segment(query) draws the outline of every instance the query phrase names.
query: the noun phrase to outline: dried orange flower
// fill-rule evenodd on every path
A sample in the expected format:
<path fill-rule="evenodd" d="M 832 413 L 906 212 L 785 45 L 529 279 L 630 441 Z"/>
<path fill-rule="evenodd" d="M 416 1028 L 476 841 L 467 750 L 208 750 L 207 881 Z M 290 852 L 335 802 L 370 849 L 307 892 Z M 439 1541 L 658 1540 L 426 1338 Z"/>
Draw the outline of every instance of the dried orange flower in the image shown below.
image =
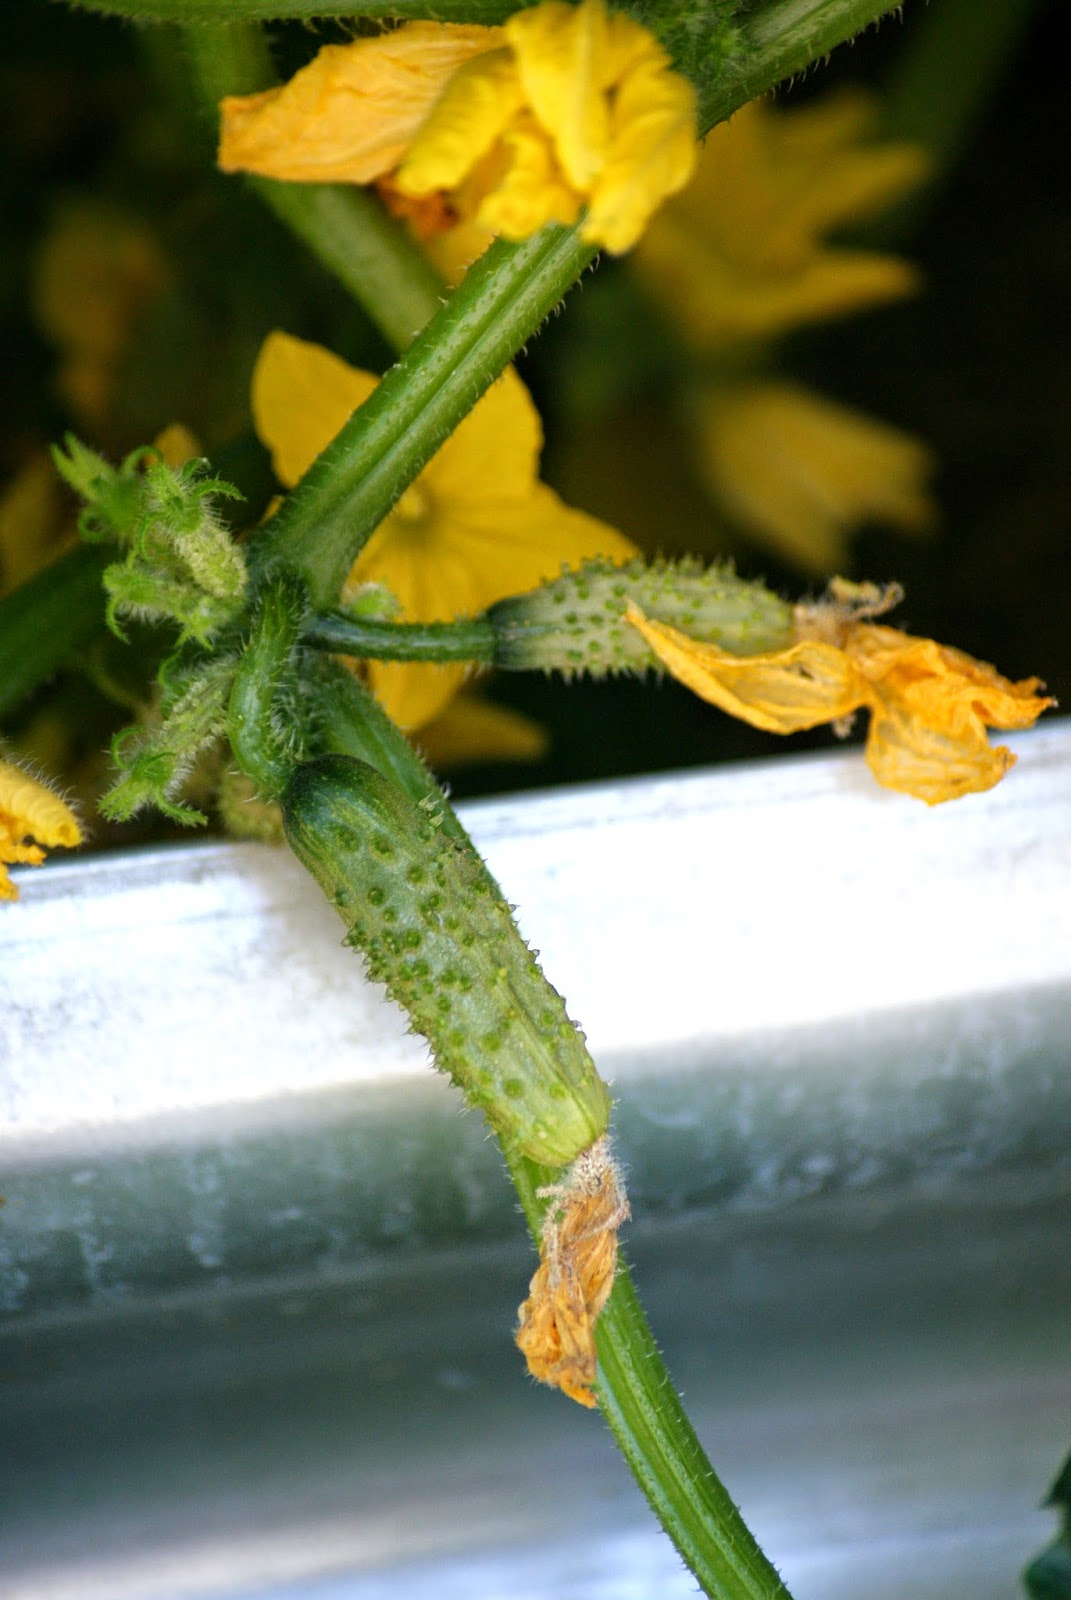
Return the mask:
<path fill-rule="evenodd" d="M 1053 701 L 1037 692 L 1043 685 L 1037 677 L 1011 683 L 990 666 L 956 649 L 873 622 L 900 599 L 900 588 L 834 581 L 827 600 L 796 609 L 796 642 L 787 649 L 741 658 L 649 618 L 632 604 L 625 615 L 671 674 L 705 700 L 765 731 L 790 734 L 831 721 L 844 727 L 858 709 L 872 713 L 865 754 L 875 778 L 885 786 L 935 804 L 995 786 L 1017 759 L 1007 748 L 988 745 L 987 728 L 1009 730 L 1029 727 Z"/>
<path fill-rule="evenodd" d="M 0 900 L 16 900 L 19 892 L 6 871 L 6 864 L 40 865 L 45 859 L 45 847 L 63 846 L 71 847 L 81 843 L 82 835 L 77 820 L 65 802 L 17 766 L 0 760 Z M 36 844 L 26 843 L 31 839 L 37 840 Z"/>
<path fill-rule="evenodd" d="M 520 1308 L 516 1341 L 534 1378 L 559 1389 L 588 1409 L 597 1404 L 592 1390 L 597 1368 L 595 1326 L 612 1288 L 617 1258 L 617 1230 L 630 1214 L 627 1200 L 605 1135 L 579 1156 L 571 1166 L 564 1183 L 540 1190 L 539 1195 L 553 1198 L 544 1220 L 540 1265 L 530 1283 L 529 1297 Z"/>

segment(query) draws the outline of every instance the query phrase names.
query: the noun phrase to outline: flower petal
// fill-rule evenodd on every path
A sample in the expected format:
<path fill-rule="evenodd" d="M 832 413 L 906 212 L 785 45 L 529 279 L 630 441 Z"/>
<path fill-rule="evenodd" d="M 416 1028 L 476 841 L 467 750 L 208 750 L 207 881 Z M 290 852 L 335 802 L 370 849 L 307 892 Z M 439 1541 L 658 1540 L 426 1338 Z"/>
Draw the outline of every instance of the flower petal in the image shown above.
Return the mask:
<path fill-rule="evenodd" d="M 252 414 L 257 435 L 271 452 L 276 475 L 285 486 L 291 489 L 357 408 L 369 397 L 379 381 L 374 375 L 356 369 L 322 347 L 277 330 L 267 337 L 257 358 L 252 381 Z"/>
<path fill-rule="evenodd" d="M 792 327 L 898 298 L 918 288 L 918 274 L 900 259 L 830 246 L 822 235 L 844 222 L 868 216 L 919 184 L 929 165 L 921 148 L 896 142 L 860 143 L 873 118 L 872 106 L 855 95 L 838 95 L 805 107 L 775 112 L 766 101 L 754 101 L 711 132 L 704 144 L 693 183 L 668 205 L 645 236 L 636 257 L 636 267 L 673 319 L 709 351 L 740 340 L 772 337 Z"/>
<path fill-rule="evenodd" d="M 457 427 L 425 468 L 420 481 L 436 500 L 453 508 L 528 495 L 536 482 L 543 439 L 541 419 L 528 391 L 513 367 L 507 368 Z"/>
<path fill-rule="evenodd" d="M 599 555 L 621 563 L 636 555 L 635 545 L 607 525 L 563 504 L 548 487 L 534 483 L 525 497 L 511 501 L 489 497 L 460 506 L 442 498 L 424 529 L 405 528 L 396 514 L 379 529 L 355 567 L 350 581 L 386 583 L 399 599 L 406 620 L 431 620 L 477 614 L 506 595 L 523 592 L 560 573 L 561 569 Z M 367 666 L 372 687 L 386 709 L 404 728 L 419 728 L 439 714 L 468 675 L 466 666 L 371 662 Z"/>
<path fill-rule="evenodd" d="M 454 74 L 417 132 L 394 180 L 401 193 L 418 196 L 442 189 L 456 189 L 490 151 L 524 100 L 515 64 L 508 50 L 496 49 L 465 64 Z"/>
<path fill-rule="evenodd" d="M 39 865 L 44 859 L 44 847 L 73 847 L 82 842 L 82 834 L 77 819 L 66 803 L 45 786 L 11 763 L 0 761 L 0 900 L 16 900 L 19 892 L 7 874 L 6 864 Z M 38 844 L 26 843 L 32 837 Z"/>
<path fill-rule="evenodd" d="M 492 761 L 536 761 L 545 756 L 550 740 L 545 730 L 530 718 L 510 708 L 499 705 L 475 693 L 460 692 L 433 722 L 421 728 L 419 738 L 421 752 L 432 768 L 454 767 Z"/>
<path fill-rule="evenodd" d="M 327 46 L 286 85 L 247 96 L 225 98 L 221 104 L 220 168 L 226 172 L 245 171 L 291 181 L 367 183 L 396 167 L 450 79 L 472 57 L 500 47 L 503 36 L 498 28 L 419 22 L 345 45 Z"/>
<path fill-rule="evenodd" d="M 983 735 L 980 739 L 957 739 L 923 721 L 902 702 L 881 700 L 874 703 L 866 745 L 866 759 L 877 781 L 887 788 L 910 795 L 931 805 L 993 788 L 1017 760 L 1007 747 L 991 747 Z"/>
<path fill-rule="evenodd" d="M 816 640 L 804 640 L 783 651 L 744 657 L 734 656 L 714 645 L 696 641 L 671 627 L 648 618 L 632 603 L 624 613 L 670 673 L 702 699 L 762 730 L 784 734 L 800 731 L 850 715 L 867 701 L 866 687 L 843 650 Z"/>
<path fill-rule="evenodd" d="M 616 254 L 634 247 L 661 202 L 683 189 L 691 178 L 697 160 L 695 91 L 689 81 L 665 65 L 664 52 L 648 34 L 648 50 L 637 57 L 614 94 L 610 143 L 604 163 L 591 186 L 589 210 L 580 230 L 583 238 Z"/>
<path fill-rule="evenodd" d="M 515 56 L 525 98 L 545 130 L 553 137 L 563 172 L 573 188 L 586 191 L 604 163 L 610 140 L 610 114 L 606 94 L 606 64 L 609 47 L 606 10 L 602 0 L 584 0 L 576 6 L 558 0 L 546 2 L 515 14 L 503 26 Z"/>
<path fill-rule="evenodd" d="M 1037 693 L 1041 682 L 1035 678 L 1011 683 L 990 666 L 960 651 L 926 639 L 915 638 L 888 627 L 863 623 L 849 630 L 845 647 L 869 686 L 873 712 L 866 757 L 879 780 L 886 785 L 934 804 L 993 787 L 1016 760 L 1005 747 L 992 748 L 988 743 L 987 728 L 1019 729 L 1031 726 L 1052 700 Z"/>
<path fill-rule="evenodd" d="M 700 473 L 714 496 L 757 538 L 812 573 L 825 574 L 841 566 L 848 534 L 865 522 L 877 521 L 918 533 L 933 523 L 937 511 L 925 487 L 933 466 L 931 453 L 922 442 L 880 421 L 788 383 L 758 383 L 708 392 L 700 416 Z"/>
<path fill-rule="evenodd" d="M 515 117 L 503 136 L 503 146 L 509 156 L 509 164 L 496 186 L 485 197 L 477 214 L 479 222 L 507 239 L 520 240 L 529 237 L 551 221 L 571 226 L 579 214 L 583 199 L 570 185 L 559 168 L 552 140 L 534 118 L 522 112 Z"/>

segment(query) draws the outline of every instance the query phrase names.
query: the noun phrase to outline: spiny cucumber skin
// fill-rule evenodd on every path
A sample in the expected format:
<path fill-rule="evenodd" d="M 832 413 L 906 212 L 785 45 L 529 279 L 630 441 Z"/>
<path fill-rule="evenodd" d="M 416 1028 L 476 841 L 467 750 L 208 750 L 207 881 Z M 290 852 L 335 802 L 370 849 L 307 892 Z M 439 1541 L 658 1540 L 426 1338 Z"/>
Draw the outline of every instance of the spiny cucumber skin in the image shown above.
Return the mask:
<path fill-rule="evenodd" d="M 560 996 L 547 982 L 475 853 L 443 835 L 429 815 L 366 762 L 331 754 L 299 766 L 281 801 L 287 840 L 349 926 L 346 942 L 363 951 L 370 976 L 383 984 L 431 1045 L 436 1064 L 485 1114 L 505 1147 L 550 1168 L 566 1165 L 608 1129 L 610 1097 Z"/>
<path fill-rule="evenodd" d="M 496 662 L 514 670 L 557 670 L 569 676 L 642 671 L 659 663 L 640 633 L 625 620 L 624 613 L 630 599 L 652 618 L 678 628 L 695 639 L 714 643 L 735 654 L 748 655 L 786 647 L 793 639 L 791 608 L 761 584 L 744 581 L 727 569 L 706 568 L 696 559 L 632 563 L 616 566 L 604 560 L 591 561 L 530 592 L 498 602 L 486 613 L 496 633 Z"/>

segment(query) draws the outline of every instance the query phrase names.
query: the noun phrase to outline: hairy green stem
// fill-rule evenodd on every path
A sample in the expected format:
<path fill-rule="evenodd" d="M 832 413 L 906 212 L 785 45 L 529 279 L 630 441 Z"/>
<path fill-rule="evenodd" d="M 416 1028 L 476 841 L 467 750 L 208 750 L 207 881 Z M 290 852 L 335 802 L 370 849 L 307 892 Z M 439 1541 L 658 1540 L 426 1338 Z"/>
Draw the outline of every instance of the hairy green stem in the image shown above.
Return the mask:
<path fill-rule="evenodd" d="M 309 617 L 303 631 L 303 643 L 313 648 L 331 651 L 363 659 L 438 662 L 450 661 L 494 663 L 497 633 L 485 616 L 432 623 L 396 623 L 378 620 L 354 618 L 338 613 L 322 613 Z"/>
<path fill-rule="evenodd" d="M 830 51 L 903 6 L 890 0 L 772 0 L 749 11 L 741 21 L 738 44 L 712 82 L 700 86 L 699 124 L 701 135 L 752 99 L 823 59 Z"/>
<path fill-rule="evenodd" d="M 376 194 L 355 186 L 285 183 L 254 176 L 246 181 L 272 211 L 295 234 L 354 297 L 393 347 L 402 351 L 441 305 L 446 292 L 434 269 L 409 235 L 386 211 Z M 182 36 L 205 113 L 218 126 L 218 103 L 225 95 L 252 93 L 275 83 L 275 75 L 267 44 L 259 27 L 251 22 L 224 22 L 187 27 Z"/>
<path fill-rule="evenodd" d="M 706 1594 L 721 1600 L 790 1600 L 789 1591 L 756 1540 L 706 1456 L 666 1370 L 626 1265 L 622 1263 L 597 1328 L 599 1370 L 596 1391 L 603 1415 L 651 1507 Z"/>
<path fill-rule="evenodd" d="M 114 551 L 84 545 L 67 553 L 0 601 L 0 717 L 5 716 L 42 682 L 49 678 L 78 647 L 103 627 L 102 572 Z"/>
<path fill-rule="evenodd" d="M 599 1367 L 596 1388 L 602 1412 L 633 1473 L 664 1528 L 707 1595 L 717 1600 L 790 1600 L 787 1591 L 712 1468 L 681 1405 L 637 1297 L 627 1266 L 622 1262 L 597 1328 Z M 327 664 L 330 690 L 322 705 L 323 735 L 330 748 L 361 757 L 398 783 L 414 802 L 433 808 L 444 829 L 471 849 L 465 830 L 434 779 L 403 736 L 354 677 L 336 664 Z M 506 1159 L 534 1240 L 540 1240 L 545 1201 L 537 1192 L 553 1175 L 527 1157 L 514 1154 Z"/>
<path fill-rule="evenodd" d="M 250 178 L 250 184 L 272 210 L 346 288 L 395 350 L 405 350 L 443 303 L 448 291 L 422 252 L 371 191 L 356 187 L 288 184 L 262 178 Z"/>
<path fill-rule="evenodd" d="M 595 253 L 573 229 L 551 226 L 518 245 L 498 240 L 470 270 L 460 286 L 311 467 L 254 544 L 261 565 L 281 560 L 301 571 L 308 581 L 314 607 L 333 607 L 356 556 L 413 479 L 559 301 Z"/>
<path fill-rule="evenodd" d="M 597 1322 L 598 1374 L 595 1386 L 600 1409 L 650 1506 L 706 1594 L 718 1600 L 791 1600 L 788 1589 L 762 1550 L 712 1466 L 688 1418 L 655 1341 L 626 1262 L 619 1260 L 613 1291 Z M 544 1204 L 537 1191 L 547 1180 L 541 1168 L 526 1160 L 507 1156 L 507 1163 L 534 1240 L 540 1237 Z"/>

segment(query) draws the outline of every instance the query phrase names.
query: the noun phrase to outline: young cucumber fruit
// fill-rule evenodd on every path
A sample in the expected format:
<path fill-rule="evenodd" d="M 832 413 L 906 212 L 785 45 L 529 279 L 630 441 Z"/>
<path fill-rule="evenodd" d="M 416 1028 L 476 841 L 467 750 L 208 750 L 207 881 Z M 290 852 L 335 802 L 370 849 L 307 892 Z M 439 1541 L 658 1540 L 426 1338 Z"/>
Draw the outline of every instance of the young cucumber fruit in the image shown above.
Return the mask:
<path fill-rule="evenodd" d="M 349 925 L 346 942 L 363 951 L 370 975 L 385 985 L 430 1044 L 438 1067 L 482 1110 L 507 1149 L 551 1168 L 568 1164 L 607 1130 L 611 1100 L 577 1029 L 518 932 L 509 909 L 474 848 L 442 833 L 430 811 L 416 804 L 371 765 L 346 755 L 326 755 L 298 766 L 281 800 L 287 841 Z"/>

